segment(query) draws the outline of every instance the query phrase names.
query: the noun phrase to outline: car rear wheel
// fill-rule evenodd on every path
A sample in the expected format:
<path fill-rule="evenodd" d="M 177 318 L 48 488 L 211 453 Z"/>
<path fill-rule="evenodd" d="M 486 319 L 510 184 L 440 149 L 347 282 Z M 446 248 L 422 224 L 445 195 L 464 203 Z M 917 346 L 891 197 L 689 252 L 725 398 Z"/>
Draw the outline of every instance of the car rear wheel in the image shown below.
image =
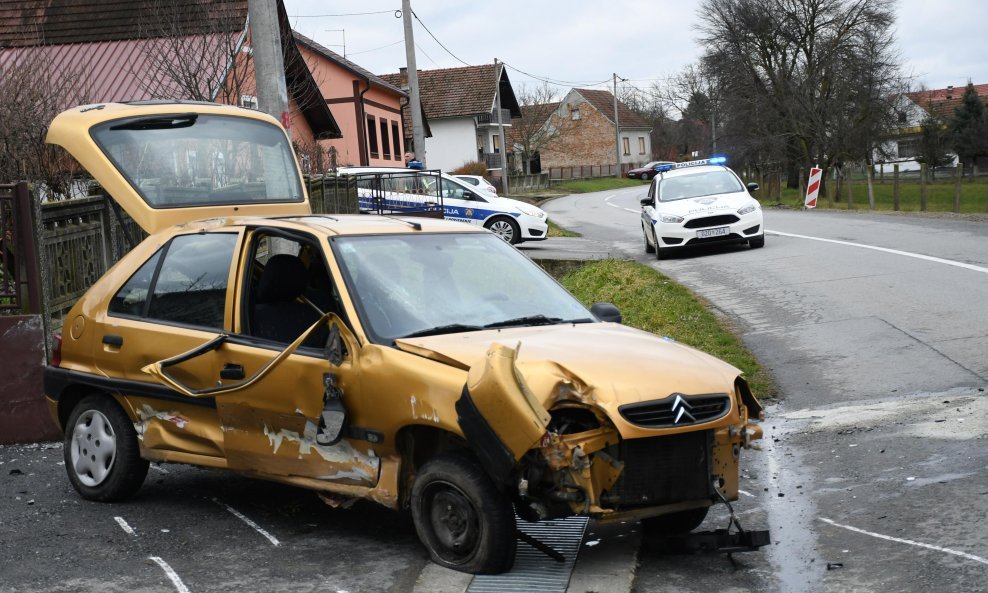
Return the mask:
<path fill-rule="evenodd" d="M 136 492 L 143 483 L 148 472 L 149 462 L 141 458 L 135 428 L 122 408 L 108 395 L 92 395 L 83 399 L 73 410 L 66 425 L 64 441 L 64 460 L 70 482 L 84 499 L 99 501 L 119 501 L 127 498 Z"/>
<path fill-rule="evenodd" d="M 669 535 L 689 533 L 702 524 L 708 512 L 709 506 L 643 519 L 642 524 L 645 533 L 659 535 Z"/>
<path fill-rule="evenodd" d="M 429 460 L 419 471 L 412 490 L 411 501 L 412 516 L 420 539 L 428 550 L 433 561 L 448 568 L 469 573 L 499 573 L 510 569 L 514 562 L 515 550 L 515 522 L 511 504 L 498 490 L 489 477 L 475 461 L 466 456 L 448 455 Z"/>
<path fill-rule="evenodd" d="M 515 244 L 519 242 L 520 238 L 520 232 L 516 222 L 506 217 L 497 217 L 488 221 L 484 226 L 510 244 Z"/>
<path fill-rule="evenodd" d="M 758 237 L 750 239 L 748 242 L 751 248 L 760 248 L 764 246 L 765 242 L 765 238 L 764 233 Z"/>
<path fill-rule="evenodd" d="M 648 241 L 648 234 L 644 225 L 642 226 L 644 245 L 645 251 L 647 254 L 651 254 L 655 252 L 655 246 Z"/>

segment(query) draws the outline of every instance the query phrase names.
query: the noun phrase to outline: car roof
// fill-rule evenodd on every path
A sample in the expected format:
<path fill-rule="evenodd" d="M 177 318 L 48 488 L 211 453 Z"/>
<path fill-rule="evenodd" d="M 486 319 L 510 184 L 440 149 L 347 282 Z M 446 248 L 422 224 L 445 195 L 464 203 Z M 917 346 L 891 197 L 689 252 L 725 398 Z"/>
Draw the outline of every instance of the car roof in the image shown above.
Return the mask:
<path fill-rule="evenodd" d="M 436 218 L 405 216 L 382 216 L 367 214 L 350 214 L 346 215 L 328 214 L 310 214 L 312 215 L 273 217 L 256 217 L 252 216 L 221 218 L 202 220 L 177 225 L 161 231 L 166 234 L 206 231 L 219 232 L 228 229 L 238 229 L 245 226 L 256 227 L 263 226 L 299 230 L 322 236 L 394 235 L 424 233 L 486 233 L 485 229 L 466 223 Z"/>
<path fill-rule="evenodd" d="M 707 173 L 715 171 L 721 171 L 726 170 L 734 173 L 731 169 L 724 165 L 714 164 L 716 165 L 701 165 L 672 169 L 661 173 L 662 178 L 676 177 L 701 173 Z"/>

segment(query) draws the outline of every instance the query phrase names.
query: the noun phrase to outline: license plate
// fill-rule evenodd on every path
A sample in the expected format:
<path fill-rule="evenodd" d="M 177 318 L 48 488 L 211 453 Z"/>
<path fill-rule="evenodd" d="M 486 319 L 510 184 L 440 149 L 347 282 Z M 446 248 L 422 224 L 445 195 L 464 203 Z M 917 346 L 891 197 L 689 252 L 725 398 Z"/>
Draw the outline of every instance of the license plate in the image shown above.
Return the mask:
<path fill-rule="evenodd" d="M 730 234 L 729 227 L 717 227 L 719 228 L 705 229 L 701 229 L 696 232 L 696 238 L 705 238 L 722 236 L 726 236 Z"/>

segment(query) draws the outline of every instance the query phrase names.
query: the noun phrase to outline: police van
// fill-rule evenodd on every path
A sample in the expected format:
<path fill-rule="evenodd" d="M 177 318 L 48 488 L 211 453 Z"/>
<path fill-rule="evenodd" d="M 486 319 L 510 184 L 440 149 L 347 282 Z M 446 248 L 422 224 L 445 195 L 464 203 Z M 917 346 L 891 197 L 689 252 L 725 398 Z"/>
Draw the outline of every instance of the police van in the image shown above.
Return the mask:
<path fill-rule="evenodd" d="M 336 174 L 356 177 L 360 210 L 366 212 L 399 214 L 406 211 L 427 212 L 441 212 L 445 219 L 470 223 L 487 228 L 511 244 L 527 241 L 543 240 L 547 238 L 548 220 L 544 211 L 528 203 L 498 196 L 439 171 L 396 167 L 342 167 Z"/>

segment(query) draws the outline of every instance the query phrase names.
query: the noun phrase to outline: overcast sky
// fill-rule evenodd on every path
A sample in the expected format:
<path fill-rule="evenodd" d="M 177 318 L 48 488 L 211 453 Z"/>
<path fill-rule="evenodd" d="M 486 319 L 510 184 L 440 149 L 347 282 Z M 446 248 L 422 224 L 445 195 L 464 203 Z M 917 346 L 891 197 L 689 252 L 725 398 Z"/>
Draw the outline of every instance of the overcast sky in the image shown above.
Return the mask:
<path fill-rule="evenodd" d="M 560 96 L 570 86 L 609 88 L 612 72 L 629 80 L 625 82 L 643 89 L 670 76 L 699 57 L 695 26 L 699 0 L 569 0 L 565 2 L 541 0 L 503 0 L 488 3 L 447 0 L 412 0 L 412 7 L 421 22 L 415 21 L 416 57 L 419 70 L 491 63 L 497 58 L 507 64 L 514 88 L 540 82 L 518 71 L 559 82 Z M 898 0 L 896 36 L 905 72 L 914 76 L 914 87 L 940 88 L 965 85 L 969 79 L 977 84 L 988 83 L 988 0 Z M 405 64 L 402 19 L 395 16 L 401 0 L 284 0 L 293 28 L 342 55 L 345 36 L 346 57 L 376 74 L 395 72 Z"/>

